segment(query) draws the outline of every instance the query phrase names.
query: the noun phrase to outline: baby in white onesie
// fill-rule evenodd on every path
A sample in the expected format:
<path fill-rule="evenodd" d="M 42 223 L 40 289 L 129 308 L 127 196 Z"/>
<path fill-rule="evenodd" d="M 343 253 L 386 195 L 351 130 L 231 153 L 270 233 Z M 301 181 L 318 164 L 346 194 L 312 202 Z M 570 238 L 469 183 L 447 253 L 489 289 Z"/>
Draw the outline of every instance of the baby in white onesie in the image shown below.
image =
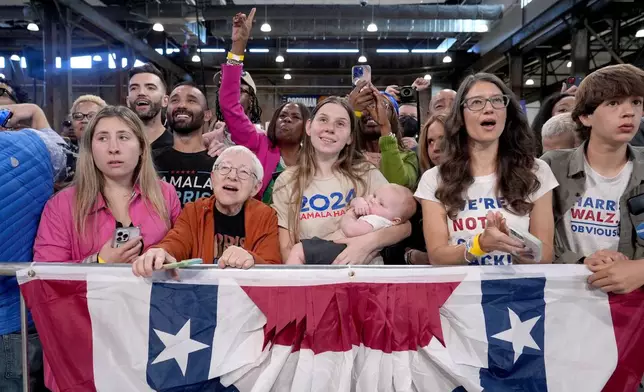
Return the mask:
<path fill-rule="evenodd" d="M 341 231 L 344 237 L 356 237 L 377 230 L 406 222 L 412 217 L 416 209 L 416 203 L 410 190 L 402 186 L 394 184 L 387 184 L 377 189 L 374 194 L 356 198 L 351 201 L 350 208 L 342 218 L 340 224 Z M 293 247 L 285 264 L 331 264 L 340 253 L 346 248 L 346 244 L 340 244 L 316 237 L 302 241 Z"/>

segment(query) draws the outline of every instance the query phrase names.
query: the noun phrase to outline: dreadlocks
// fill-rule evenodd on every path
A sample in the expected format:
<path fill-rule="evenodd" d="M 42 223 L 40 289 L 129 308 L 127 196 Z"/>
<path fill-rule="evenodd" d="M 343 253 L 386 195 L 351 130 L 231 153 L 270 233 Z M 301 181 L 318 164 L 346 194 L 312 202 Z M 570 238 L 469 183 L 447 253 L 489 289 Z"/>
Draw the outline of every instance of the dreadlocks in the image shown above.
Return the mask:
<path fill-rule="evenodd" d="M 248 116 L 250 120 L 253 124 L 257 124 L 261 123 L 261 117 L 262 111 L 257 97 L 254 90 L 249 87 L 248 92 L 250 99 L 250 107 L 249 111 Z M 218 121 L 224 121 L 224 118 L 220 108 L 219 99 L 219 87 L 215 93 L 215 102 L 216 116 Z"/>

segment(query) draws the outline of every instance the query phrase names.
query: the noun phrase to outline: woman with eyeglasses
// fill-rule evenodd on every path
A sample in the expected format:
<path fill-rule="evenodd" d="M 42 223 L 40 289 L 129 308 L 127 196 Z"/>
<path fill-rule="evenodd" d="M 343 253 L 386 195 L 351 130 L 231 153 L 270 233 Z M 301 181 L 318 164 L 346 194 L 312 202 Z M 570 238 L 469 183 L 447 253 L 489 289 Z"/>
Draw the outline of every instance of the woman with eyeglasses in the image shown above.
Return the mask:
<path fill-rule="evenodd" d="M 83 131 L 84 131 L 89 123 L 101 109 L 107 106 L 106 102 L 100 97 L 93 95 L 83 95 L 75 100 L 71 108 L 70 116 L 72 120 L 72 127 L 75 135 L 78 141 L 81 140 Z"/>
<path fill-rule="evenodd" d="M 165 264 L 190 258 L 201 258 L 204 263 L 215 263 L 222 267 L 249 268 L 257 264 L 281 264 L 278 236 L 277 216 L 272 208 L 253 198 L 260 190 L 264 173 L 261 163 L 254 153 L 244 146 L 232 146 L 221 153 L 215 162 L 211 175 L 213 194 L 210 198 L 202 198 L 185 206 L 174 227 L 161 242 L 136 260 L 133 265 L 133 273 L 138 276 L 149 276 Z"/>
<path fill-rule="evenodd" d="M 558 184 L 547 163 L 534 158 L 535 139 L 517 99 L 498 77 L 480 72 L 465 79 L 457 93 L 455 109 L 446 121 L 442 164 L 424 172 L 415 195 L 421 202 L 423 214 L 423 227 L 428 255 L 427 263 L 446 265 L 471 264 L 498 265 L 525 262 L 552 262 L 554 227 L 552 203 L 552 191 Z M 541 241 L 541 261 L 529 245 L 529 240 L 522 241 L 510 235 L 511 230 L 529 238 L 530 234 Z"/>

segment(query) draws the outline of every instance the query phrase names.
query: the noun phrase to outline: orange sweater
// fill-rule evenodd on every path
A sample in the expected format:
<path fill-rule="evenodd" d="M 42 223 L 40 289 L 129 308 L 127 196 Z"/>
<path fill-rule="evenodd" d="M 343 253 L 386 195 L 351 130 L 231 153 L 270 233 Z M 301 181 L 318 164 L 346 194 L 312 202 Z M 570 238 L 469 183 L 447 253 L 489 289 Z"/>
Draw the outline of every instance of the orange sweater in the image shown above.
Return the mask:
<path fill-rule="evenodd" d="M 212 263 L 215 255 L 215 235 L 214 218 L 215 196 L 208 198 L 203 198 L 185 205 L 174 226 L 160 243 L 154 246 L 165 250 L 179 261 L 191 258 L 201 258 L 206 263 Z M 255 199 L 249 199 L 245 204 L 245 243 L 243 248 L 254 256 L 255 264 L 282 264 L 281 260 L 278 235 L 278 229 L 276 212 L 270 207 Z"/>

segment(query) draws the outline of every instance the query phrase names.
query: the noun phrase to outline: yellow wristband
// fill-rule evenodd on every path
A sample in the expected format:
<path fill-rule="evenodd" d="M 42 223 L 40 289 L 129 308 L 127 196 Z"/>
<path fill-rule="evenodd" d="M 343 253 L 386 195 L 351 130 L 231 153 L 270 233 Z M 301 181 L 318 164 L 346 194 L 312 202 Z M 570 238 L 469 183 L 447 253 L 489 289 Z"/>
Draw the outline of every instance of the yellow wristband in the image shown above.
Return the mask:
<path fill-rule="evenodd" d="M 469 253 L 476 257 L 480 257 L 486 254 L 486 252 L 484 252 L 480 246 L 480 234 L 477 234 L 477 235 L 473 237 L 471 244 L 471 245 L 468 250 Z"/>
<path fill-rule="evenodd" d="M 356 111 L 355 109 L 354 114 L 357 118 L 361 118 L 362 116 L 362 112 L 357 110 Z"/>
<path fill-rule="evenodd" d="M 231 53 L 233 52 L 228 52 L 227 57 L 227 59 L 236 61 L 241 62 L 245 61 L 244 60 L 244 55 L 238 55 Z"/>
<path fill-rule="evenodd" d="M 102 264 L 107 262 L 99 256 L 97 256 L 98 262 L 98 263 Z"/>

